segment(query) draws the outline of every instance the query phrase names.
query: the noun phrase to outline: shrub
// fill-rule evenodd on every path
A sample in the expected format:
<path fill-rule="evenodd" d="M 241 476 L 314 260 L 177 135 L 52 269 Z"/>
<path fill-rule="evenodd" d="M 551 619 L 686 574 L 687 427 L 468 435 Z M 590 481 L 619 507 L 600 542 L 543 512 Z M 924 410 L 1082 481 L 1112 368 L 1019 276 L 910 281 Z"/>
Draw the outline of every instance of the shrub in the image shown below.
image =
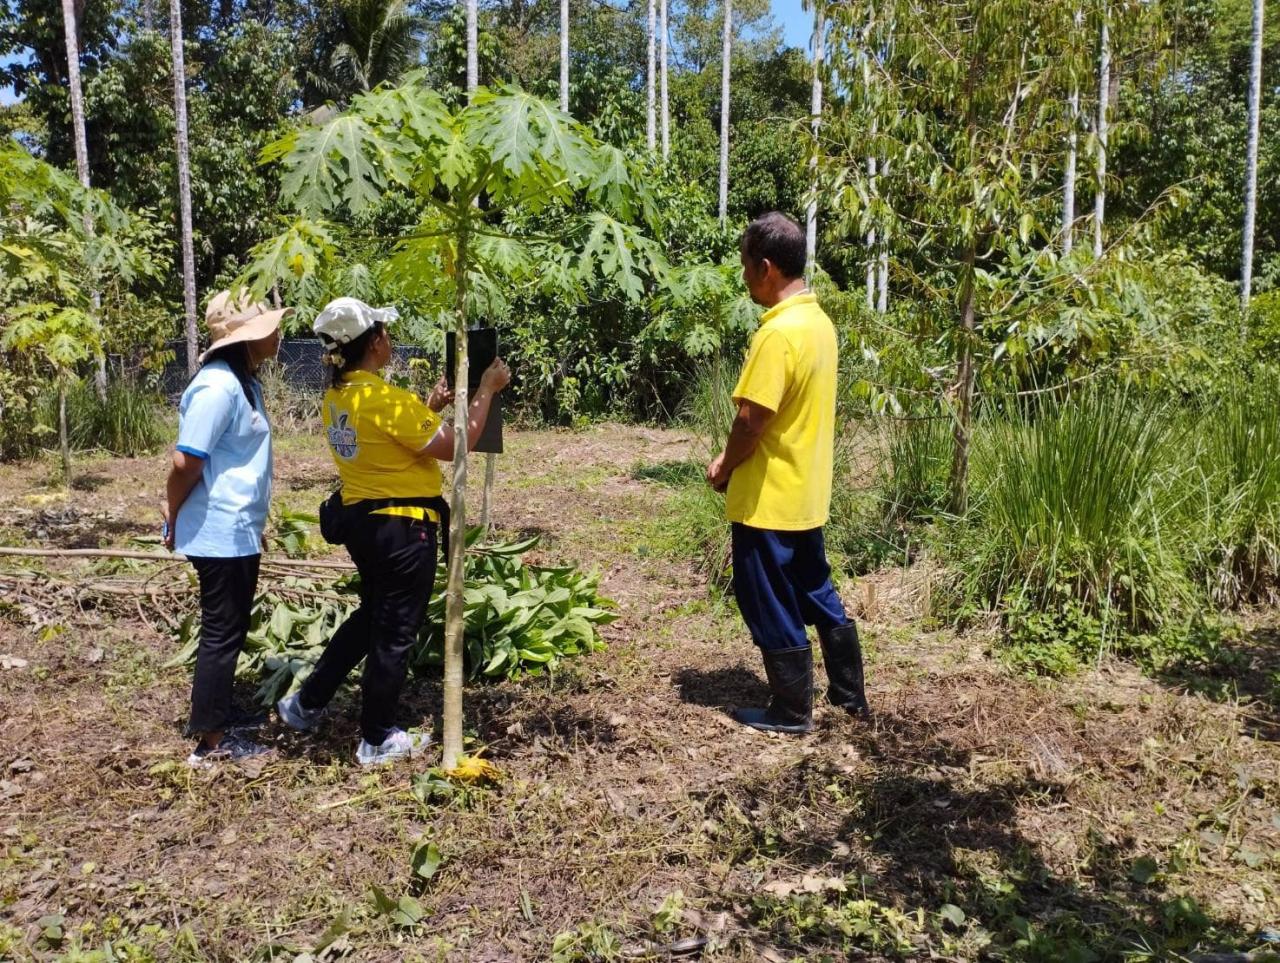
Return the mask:
<path fill-rule="evenodd" d="M 67 397 L 68 434 L 72 448 L 76 450 L 102 449 L 119 456 L 131 457 L 156 452 L 166 441 L 168 436 L 158 396 L 138 383 L 128 379 L 111 382 L 104 398 L 100 398 L 91 382 L 75 382 Z M 48 416 L 51 425 L 57 423 L 56 407 Z M 56 395 L 48 404 L 56 405 Z"/>

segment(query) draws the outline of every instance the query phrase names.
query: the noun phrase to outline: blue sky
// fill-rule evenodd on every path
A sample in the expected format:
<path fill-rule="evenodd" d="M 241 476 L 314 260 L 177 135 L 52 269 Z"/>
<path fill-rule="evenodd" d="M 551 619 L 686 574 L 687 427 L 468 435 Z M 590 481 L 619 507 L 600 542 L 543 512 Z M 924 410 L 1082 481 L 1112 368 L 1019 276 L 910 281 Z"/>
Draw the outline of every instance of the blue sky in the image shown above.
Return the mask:
<path fill-rule="evenodd" d="M 812 17 L 802 9 L 800 0 L 772 0 L 772 8 L 773 16 L 783 28 L 785 41 L 788 45 L 807 50 L 812 29 Z"/>

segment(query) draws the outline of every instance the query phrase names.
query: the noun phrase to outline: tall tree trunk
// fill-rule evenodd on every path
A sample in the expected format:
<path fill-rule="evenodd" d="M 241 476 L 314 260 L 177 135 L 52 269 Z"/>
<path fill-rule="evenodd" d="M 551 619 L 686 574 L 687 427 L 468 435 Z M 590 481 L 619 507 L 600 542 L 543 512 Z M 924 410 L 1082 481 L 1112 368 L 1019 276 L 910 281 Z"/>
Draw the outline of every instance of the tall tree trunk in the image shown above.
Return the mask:
<path fill-rule="evenodd" d="M 559 80 L 560 92 L 560 108 L 564 113 L 569 113 L 569 37 L 570 21 L 569 0 L 560 0 L 560 76 Z"/>
<path fill-rule="evenodd" d="M 454 328 L 456 343 L 453 476 L 451 498 L 450 547 L 447 570 L 442 728 L 443 768 L 450 769 L 456 765 L 463 748 L 463 733 L 464 595 L 466 520 L 466 492 L 468 449 L 469 370 L 467 346 L 467 275 L 469 267 L 469 236 L 465 229 L 458 238 L 455 262 L 455 311 Z"/>
<path fill-rule="evenodd" d="M 670 146 L 670 128 L 668 82 L 668 37 L 669 33 L 668 20 L 668 0 L 660 0 L 659 10 L 660 42 L 660 74 L 661 132 L 662 155 L 664 162 L 669 158 Z"/>
<path fill-rule="evenodd" d="M 1111 47 L 1109 27 L 1109 3 L 1104 0 L 1101 9 L 1101 22 L 1099 40 L 1098 102 L 1096 128 L 1097 148 L 1094 232 L 1094 257 L 1101 258 L 1104 249 L 1103 238 L 1105 218 L 1109 109 L 1111 78 Z"/>
<path fill-rule="evenodd" d="M 1061 231 L 1061 248 L 1064 255 L 1070 254 L 1073 247 L 1075 212 L 1075 188 L 1078 146 L 1079 88 L 1074 86 L 1069 99 L 1070 131 L 1068 138 L 1068 148 L 1063 181 L 1063 197 Z"/>
<path fill-rule="evenodd" d="M 887 313 L 888 301 L 889 251 L 888 253 L 889 231 L 887 227 L 882 230 L 879 250 L 877 280 L 877 312 L 881 314 Z M 885 167 L 889 167 L 887 161 Z"/>
<path fill-rule="evenodd" d="M 976 323 L 974 274 L 976 261 L 976 242 L 970 242 L 964 261 L 959 339 L 960 345 L 957 378 L 957 400 L 953 431 L 953 461 L 950 480 L 950 511 L 956 515 L 963 515 L 968 509 L 968 478 L 972 417 L 972 404 L 975 381 L 974 348 Z"/>
<path fill-rule="evenodd" d="M 83 96 L 79 61 L 78 24 L 74 0 L 62 0 L 62 8 L 68 72 L 69 95 L 72 113 L 73 139 L 78 179 L 85 189 L 90 188 L 90 178 Z M 95 389 L 100 399 L 105 398 L 107 382 L 106 351 L 99 351 L 95 376 Z M 95 316 L 100 311 L 100 300 L 97 284 L 93 282 L 91 295 Z M 94 225 L 91 215 L 85 214 L 83 223 L 86 234 L 93 235 Z"/>
<path fill-rule="evenodd" d="M 866 295 L 867 307 L 869 311 L 874 311 L 876 307 L 876 297 L 878 285 L 879 263 L 877 249 L 878 237 L 876 229 L 873 227 L 868 230 L 866 237 L 867 256 L 866 285 Z M 867 156 L 867 167 L 870 186 L 870 193 L 874 198 L 877 188 L 877 181 L 878 163 L 875 156 Z M 875 130 L 873 123 L 873 135 Z"/>
<path fill-rule="evenodd" d="M 646 82 L 647 107 L 646 120 L 646 143 L 648 151 L 652 153 L 656 149 L 657 141 L 656 63 L 656 0 L 648 0 L 647 9 L 647 59 Z"/>
<path fill-rule="evenodd" d="M 466 36 L 467 64 L 466 88 L 469 94 L 477 87 L 479 82 L 478 73 L 478 0 L 466 0 Z"/>
<path fill-rule="evenodd" d="M 1253 32 L 1248 109 L 1248 142 L 1247 146 L 1240 298 L 1241 298 L 1242 325 L 1247 336 L 1247 316 L 1251 297 L 1257 192 L 1257 163 L 1259 139 L 1264 15 L 1264 0 L 1253 0 Z"/>
<path fill-rule="evenodd" d="M 175 140 L 177 159 L 184 310 L 188 373 L 194 375 L 198 367 L 198 342 L 192 213 L 184 50 L 180 0 L 170 0 L 170 34 L 174 84 Z"/>
<path fill-rule="evenodd" d="M 58 376 L 58 402 L 59 436 L 63 473 L 63 483 L 69 489 L 72 481 L 72 474 L 68 427 L 66 413 L 67 374 L 60 372 Z"/>
<path fill-rule="evenodd" d="M 823 88 L 822 83 L 822 72 L 825 42 L 824 32 L 825 24 L 822 0 L 815 0 L 814 19 L 814 29 L 812 41 L 811 129 L 813 140 L 813 154 L 810 160 L 810 188 L 813 194 L 808 204 L 806 215 L 806 262 L 807 270 L 811 277 L 816 258 L 817 228 L 818 207 L 817 202 L 817 172 Z"/>
<path fill-rule="evenodd" d="M 730 87 L 732 35 L 732 0 L 723 0 L 722 66 L 721 89 L 720 158 L 718 215 L 722 226 L 727 220 L 728 190 L 729 175 Z"/>

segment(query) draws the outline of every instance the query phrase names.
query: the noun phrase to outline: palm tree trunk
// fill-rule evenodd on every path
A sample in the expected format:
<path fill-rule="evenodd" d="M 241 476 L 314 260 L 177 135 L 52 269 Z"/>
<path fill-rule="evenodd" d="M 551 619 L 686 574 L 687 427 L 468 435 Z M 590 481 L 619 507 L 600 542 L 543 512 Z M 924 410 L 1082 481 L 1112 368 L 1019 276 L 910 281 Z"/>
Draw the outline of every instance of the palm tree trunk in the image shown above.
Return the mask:
<path fill-rule="evenodd" d="M 192 214 L 184 51 L 180 0 L 170 0 L 170 34 L 173 70 L 175 122 L 175 138 L 177 157 L 184 309 L 188 372 L 193 375 L 198 367 L 198 343 Z"/>
<path fill-rule="evenodd" d="M 478 85 L 478 0 L 466 0 L 466 24 L 467 68 L 466 88 L 469 95 Z"/>
<path fill-rule="evenodd" d="M 668 83 L 668 0 L 660 0 L 659 11 L 660 41 L 660 75 L 661 129 L 662 157 L 665 162 L 669 157 L 670 145 L 670 129 Z"/>
<path fill-rule="evenodd" d="M 1078 87 L 1073 87 L 1069 100 L 1070 130 L 1068 137 L 1068 149 L 1063 181 L 1063 200 L 1061 230 L 1061 246 L 1063 255 L 1071 254 L 1073 241 L 1075 214 L 1075 189 L 1078 145 L 1079 91 Z"/>
<path fill-rule="evenodd" d="M 1240 295 L 1243 327 L 1247 325 L 1247 315 L 1251 296 L 1257 192 L 1257 164 L 1259 140 L 1264 10 L 1264 0 L 1254 0 L 1252 25 L 1253 31 L 1248 109 L 1248 142 L 1247 151 Z"/>
<path fill-rule="evenodd" d="M 721 94 L 720 154 L 718 217 L 722 225 L 727 221 L 728 188 L 729 176 L 730 90 L 732 33 L 732 0 L 724 0 L 723 8 L 722 59 Z"/>
<path fill-rule="evenodd" d="M 817 224 L 817 173 L 822 100 L 822 68 L 825 44 L 824 33 L 825 22 L 821 0 L 816 0 L 814 15 L 814 29 L 812 41 L 811 127 L 813 142 L 813 154 L 810 160 L 810 188 L 813 193 L 808 205 L 806 215 L 806 266 L 811 277 L 816 258 Z"/>
<path fill-rule="evenodd" d="M 1101 11 L 1102 17 L 1099 40 L 1099 90 L 1096 129 L 1097 143 L 1095 209 L 1094 228 L 1094 257 L 1101 258 L 1104 249 L 1103 238 L 1105 218 L 1109 107 L 1111 79 L 1111 48 L 1109 28 L 1109 3 L 1104 0 Z"/>
<path fill-rule="evenodd" d="M 656 0 L 648 0 L 647 9 L 647 59 L 646 82 L 647 107 L 646 120 L 646 144 L 648 151 L 652 153 L 656 149 L 657 141 L 656 64 Z"/>
<path fill-rule="evenodd" d="M 62 8 L 68 71 L 68 83 L 72 114 L 74 148 L 78 179 L 85 189 L 90 188 L 90 178 L 83 96 L 79 62 L 78 25 L 74 0 L 62 0 Z M 107 383 L 106 354 L 99 350 L 95 375 L 95 389 L 100 400 L 105 398 Z M 93 284 L 92 299 L 95 317 L 100 310 L 100 298 L 96 284 Z M 92 235 L 95 229 L 91 216 L 86 214 L 84 218 L 84 228 L 87 234 Z"/>
<path fill-rule="evenodd" d="M 66 413 L 67 374 L 60 372 L 58 376 L 58 404 L 59 436 L 63 473 L 63 483 L 69 489 L 72 481 L 72 474 L 68 427 Z"/>
<path fill-rule="evenodd" d="M 458 238 L 455 265 L 455 310 L 454 327 L 456 346 L 453 480 L 451 494 L 450 547 L 447 570 L 442 725 L 442 765 L 446 770 L 455 767 L 463 749 L 463 737 L 464 595 L 466 525 L 466 495 L 468 439 L 468 394 L 467 309 L 468 235 L 465 228 Z"/>
<path fill-rule="evenodd" d="M 560 95 L 560 107 L 563 112 L 569 113 L 569 35 L 570 21 L 569 0 L 560 0 L 560 75 L 559 79 Z"/>
<path fill-rule="evenodd" d="M 968 477 L 972 416 L 972 402 L 975 383 L 974 347 L 976 322 L 974 274 L 976 259 L 976 244 L 971 242 L 965 255 L 962 291 L 957 382 L 957 406 L 953 429 L 953 461 L 950 480 L 950 511 L 957 516 L 966 513 L 968 502 Z"/>

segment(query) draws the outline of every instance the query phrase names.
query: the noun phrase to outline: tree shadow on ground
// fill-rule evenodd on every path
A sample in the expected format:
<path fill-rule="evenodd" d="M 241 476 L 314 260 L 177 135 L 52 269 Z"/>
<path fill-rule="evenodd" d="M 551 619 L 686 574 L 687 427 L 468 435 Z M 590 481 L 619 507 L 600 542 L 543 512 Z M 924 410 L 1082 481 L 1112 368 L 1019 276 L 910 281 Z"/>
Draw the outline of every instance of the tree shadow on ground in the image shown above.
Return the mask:
<path fill-rule="evenodd" d="M 1239 639 L 1223 640 L 1215 646 L 1209 657 L 1196 663 L 1182 663 L 1169 666 L 1155 674 L 1162 683 L 1221 702 L 1240 702 L 1241 731 L 1253 738 L 1275 742 L 1280 741 L 1280 627 L 1267 626 L 1244 633 Z"/>
<path fill-rule="evenodd" d="M 858 746 L 868 763 L 855 774 L 842 774 L 816 756 L 802 759 L 778 773 L 748 777 L 726 790 L 727 800 L 748 817 L 753 837 L 740 856 L 765 853 L 792 872 L 816 879 L 843 878 L 847 886 L 746 897 L 753 928 L 766 931 L 777 946 L 817 959 L 863 958 L 868 949 L 886 953 L 874 959 L 997 959 L 1021 961 L 1110 961 L 1196 959 L 1199 952 L 1255 947 L 1259 938 L 1229 921 L 1213 919 L 1193 902 L 1166 889 L 1156 866 L 1125 831 L 1092 832 L 1070 878 L 1053 870 L 1049 858 L 1058 841 L 1050 828 L 1038 835 L 1044 815 L 1073 805 L 1066 784 L 1017 776 L 997 767 L 991 780 L 974 777 L 975 751 L 930 738 L 929 728 L 910 718 L 885 718 Z M 925 928 L 895 945 L 882 943 L 891 921 L 867 907 L 867 900 L 908 913 L 923 908 Z"/>
<path fill-rule="evenodd" d="M 700 705 L 727 711 L 740 706 L 762 705 L 768 702 L 770 695 L 768 687 L 760 674 L 750 669 L 741 662 L 733 666 L 708 670 L 685 668 L 676 673 L 674 679 L 680 699 L 687 704 Z"/>

